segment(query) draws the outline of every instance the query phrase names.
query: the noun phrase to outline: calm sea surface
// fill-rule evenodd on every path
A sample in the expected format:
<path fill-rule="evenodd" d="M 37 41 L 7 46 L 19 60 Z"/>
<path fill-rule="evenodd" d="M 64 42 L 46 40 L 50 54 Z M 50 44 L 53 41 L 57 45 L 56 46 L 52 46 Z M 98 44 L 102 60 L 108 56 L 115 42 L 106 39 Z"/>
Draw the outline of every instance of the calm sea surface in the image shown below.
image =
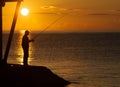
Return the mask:
<path fill-rule="evenodd" d="M 52 72 L 56 73 L 56 74 L 65 79 L 72 82 L 73 83 L 67 86 L 68 87 L 120 87 L 120 33 L 72 33 L 66 34 L 68 33 L 60 34 L 45 34 L 43 33 L 39 35 L 38 36 L 33 43 L 30 43 L 30 49 L 29 54 L 30 52 L 29 59 L 29 65 L 41 66 L 45 66 L 52 70 Z M 21 39 L 23 34 L 19 33 L 15 33 L 13 37 L 13 39 L 10 50 L 8 58 L 8 63 L 18 64 L 22 64 L 23 56 L 22 58 L 23 54 L 21 46 Z M 8 36 L 8 34 L 4 34 L 3 37 L 3 56 L 5 49 L 6 45 Z M 31 33 L 33 34 L 30 34 L 30 38 L 34 37 L 36 34 Z"/>

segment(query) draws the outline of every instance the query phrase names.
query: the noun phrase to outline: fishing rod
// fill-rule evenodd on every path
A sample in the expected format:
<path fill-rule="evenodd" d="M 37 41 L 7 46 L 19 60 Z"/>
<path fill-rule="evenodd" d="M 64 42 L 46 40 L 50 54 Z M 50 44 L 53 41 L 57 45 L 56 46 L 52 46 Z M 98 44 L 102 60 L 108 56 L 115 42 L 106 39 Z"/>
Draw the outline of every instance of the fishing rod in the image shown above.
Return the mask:
<path fill-rule="evenodd" d="M 45 28 L 43 30 L 33 37 L 33 39 L 37 38 L 41 33 L 47 30 L 50 26 L 54 24 L 59 20 L 65 16 L 66 15 L 64 15 L 60 17 L 51 23 Z"/>

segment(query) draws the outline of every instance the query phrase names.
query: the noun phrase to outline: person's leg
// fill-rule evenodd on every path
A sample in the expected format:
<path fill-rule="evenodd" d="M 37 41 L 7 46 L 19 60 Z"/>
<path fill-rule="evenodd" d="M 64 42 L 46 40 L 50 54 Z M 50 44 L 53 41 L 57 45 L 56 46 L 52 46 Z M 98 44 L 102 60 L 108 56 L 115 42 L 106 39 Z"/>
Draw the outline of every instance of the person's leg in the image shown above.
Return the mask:
<path fill-rule="evenodd" d="M 24 49 L 24 54 L 23 63 L 26 67 L 28 64 L 28 49 Z"/>

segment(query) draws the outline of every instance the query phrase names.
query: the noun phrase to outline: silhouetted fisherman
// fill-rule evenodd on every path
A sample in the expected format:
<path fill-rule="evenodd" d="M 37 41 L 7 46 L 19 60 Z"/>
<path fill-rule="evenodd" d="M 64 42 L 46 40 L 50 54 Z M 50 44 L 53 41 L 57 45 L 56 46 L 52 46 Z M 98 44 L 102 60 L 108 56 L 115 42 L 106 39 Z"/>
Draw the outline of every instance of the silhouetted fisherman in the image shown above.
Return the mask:
<path fill-rule="evenodd" d="M 33 42 L 35 40 L 29 40 L 28 35 L 29 35 L 29 31 L 27 30 L 26 30 L 24 35 L 22 39 L 22 46 L 24 54 L 23 59 L 23 63 L 26 67 L 28 65 L 28 61 L 29 53 L 29 42 Z"/>

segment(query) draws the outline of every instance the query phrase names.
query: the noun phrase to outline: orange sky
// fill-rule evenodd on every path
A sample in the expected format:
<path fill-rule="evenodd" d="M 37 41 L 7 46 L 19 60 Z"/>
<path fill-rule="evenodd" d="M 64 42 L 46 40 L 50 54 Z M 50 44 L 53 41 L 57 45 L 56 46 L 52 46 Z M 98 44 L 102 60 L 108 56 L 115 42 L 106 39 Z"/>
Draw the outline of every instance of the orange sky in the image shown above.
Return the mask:
<path fill-rule="evenodd" d="M 64 17 L 59 20 L 54 24 L 47 29 L 47 31 L 59 31 L 57 32 L 65 31 L 63 32 L 69 31 L 73 31 L 77 32 L 82 31 L 119 31 L 120 29 L 120 0 L 79 0 L 24 0 L 22 3 L 20 8 L 24 7 L 28 8 L 30 12 L 28 16 L 23 16 L 19 14 L 16 26 L 16 31 L 19 30 L 27 29 L 31 31 L 41 31 L 58 18 L 64 15 L 65 15 Z M 10 30 L 11 25 L 15 8 L 16 4 L 15 2 L 6 3 L 5 7 L 3 7 L 3 31 Z"/>

